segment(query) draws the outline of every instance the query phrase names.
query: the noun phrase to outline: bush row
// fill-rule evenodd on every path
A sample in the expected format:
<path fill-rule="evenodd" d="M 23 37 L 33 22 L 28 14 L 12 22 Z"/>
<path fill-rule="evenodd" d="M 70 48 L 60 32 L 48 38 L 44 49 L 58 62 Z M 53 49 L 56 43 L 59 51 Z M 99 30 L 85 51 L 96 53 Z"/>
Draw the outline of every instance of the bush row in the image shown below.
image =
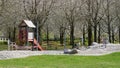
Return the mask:
<path fill-rule="evenodd" d="M 7 45 L 7 42 L 5 41 L 0 41 L 0 45 L 4 45 L 2 44 Z"/>

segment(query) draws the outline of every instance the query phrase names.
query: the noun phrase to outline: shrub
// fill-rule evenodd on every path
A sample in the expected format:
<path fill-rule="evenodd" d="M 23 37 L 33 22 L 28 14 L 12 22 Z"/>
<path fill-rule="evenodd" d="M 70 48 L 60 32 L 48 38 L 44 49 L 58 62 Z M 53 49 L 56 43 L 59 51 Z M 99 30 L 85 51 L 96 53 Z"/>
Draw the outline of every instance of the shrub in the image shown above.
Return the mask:
<path fill-rule="evenodd" d="M 7 41 L 0 41 L 0 45 L 7 45 Z"/>

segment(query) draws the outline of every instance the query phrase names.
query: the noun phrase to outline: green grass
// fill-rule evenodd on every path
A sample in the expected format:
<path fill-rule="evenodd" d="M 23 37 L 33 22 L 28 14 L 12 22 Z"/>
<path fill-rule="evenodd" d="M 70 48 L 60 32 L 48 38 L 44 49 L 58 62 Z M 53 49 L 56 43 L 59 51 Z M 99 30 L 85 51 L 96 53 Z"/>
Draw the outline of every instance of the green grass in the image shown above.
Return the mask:
<path fill-rule="evenodd" d="M 53 57 L 53 55 L 49 55 L 35 56 L 25 58 L 15 59 L 4 60 L 0 60 L 0 68 L 120 68 L 120 53 L 113 53 L 113 54 L 102 56 L 84 56 L 68 55 L 62 55 L 58 56 L 54 55 Z"/>

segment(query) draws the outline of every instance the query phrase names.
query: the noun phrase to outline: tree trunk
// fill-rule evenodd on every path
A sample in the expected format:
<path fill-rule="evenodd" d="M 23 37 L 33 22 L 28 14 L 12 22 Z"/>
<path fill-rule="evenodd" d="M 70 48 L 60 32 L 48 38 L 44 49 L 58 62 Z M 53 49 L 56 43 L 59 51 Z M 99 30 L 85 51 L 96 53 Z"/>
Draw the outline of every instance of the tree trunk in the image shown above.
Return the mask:
<path fill-rule="evenodd" d="M 70 43 L 72 46 L 73 49 L 74 47 L 74 23 L 72 21 L 70 28 L 71 29 L 70 34 Z"/>
<path fill-rule="evenodd" d="M 14 21 L 14 26 L 13 37 L 13 42 L 15 42 L 16 38 L 16 30 L 15 23 Z"/>
<path fill-rule="evenodd" d="M 101 36 L 101 27 L 99 22 L 99 26 L 98 35 L 98 43 L 102 42 L 101 41 L 100 34 Z"/>
<path fill-rule="evenodd" d="M 88 7 L 88 45 L 89 47 L 92 43 L 92 29 L 91 16 L 91 0 L 88 0 L 88 5 L 87 3 Z"/>
<path fill-rule="evenodd" d="M 46 31 L 47 39 L 47 45 L 49 48 L 49 29 L 47 24 L 47 33 Z"/>
<path fill-rule="evenodd" d="M 60 29 L 60 43 L 63 47 L 64 39 L 64 32 L 62 26 Z"/>
<path fill-rule="evenodd" d="M 119 27 L 119 44 L 120 42 L 120 25 Z"/>
<path fill-rule="evenodd" d="M 60 33 L 60 43 L 63 47 L 64 37 L 64 33 Z"/>
<path fill-rule="evenodd" d="M 83 45 L 85 45 L 85 39 L 86 41 L 85 36 L 85 26 L 83 26 Z"/>
<path fill-rule="evenodd" d="M 34 38 L 38 39 L 37 38 L 37 27 L 38 29 L 37 23 L 35 18 L 34 17 L 33 21 L 36 27 L 34 30 Z"/>
<path fill-rule="evenodd" d="M 89 47 L 92 43 L 92 28 L 89 24 L 88 29 L 88 45 Z"/>
<path fill-rule="evenodd" d="M 113 44 L 115 40 L 114 35 L 114 29 L 112 27 L 112 42 Z"/>
<path fill-rule="evenodd" d="M 39 32 L 38 36 L 38 40 L 41 46 L 42 44 L 42 28 L 39 27 L 39 31 L 38 34 Z"/>
<path fill-rule="evenodd" d="M 109 41 L 111 44 L 111 27 L 110 14 L 110 4 L 109 0 L 107 0 L 107 21 L 108 29 Z"/>
<path fill-rule="evenodd" d="M 108 23 L 108 29 L 109 41 L 111 44 L 111 30 L 110 23 Z"/>
<path fill-rule="evenodd" d="M 10 26 L 9 28 L 8 26 L 8 37 L 10 41 L 12 41 L 11 36 Z"/>
<path fill-rule="evenodd" d="M 97 42 L 97 25 L 95 23 L 94 30 L 94 42 Z"/>

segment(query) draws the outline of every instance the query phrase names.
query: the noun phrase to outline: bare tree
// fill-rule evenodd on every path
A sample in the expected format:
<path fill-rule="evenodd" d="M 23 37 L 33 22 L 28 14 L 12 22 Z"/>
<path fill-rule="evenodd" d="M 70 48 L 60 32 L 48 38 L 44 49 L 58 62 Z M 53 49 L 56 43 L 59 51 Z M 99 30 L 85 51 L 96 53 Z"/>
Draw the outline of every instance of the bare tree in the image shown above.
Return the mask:
<path fill-rule="evenodd" d="M 120 5 L 119 4 L 120 0 L 115 0 L 115 12 L 117 19 L 116 20 L 117 24 L 116 24 L 118 28 L 117 27 L 118 31 L 118 40 L 120 44 L 120 23 L 119 25 L 120 21 L 120 12 L 119 14 L 120 9 Z"/>
<path fill-rule="evenodd" d="M 87 30 L 88 28 L 88 45 L 91 45 L 92 43 L 92 23 L 91 19 L 92 21 L 91 15 L 91 11 L 92 11 L 91 7 L 92 5 L 92 1 L 91 0 L 87 0 L 86 2 L 87 6 L 86 5 L 87 9 L 86 11 L 87 11 L 86 15 L 87 13 L 86 18 L 86 19 L 88 27 Z"/>
<path fill-rule="evenodd" d="M 6 0 L 2 0 L 0 1 L 4 3 L 2 4 L 3 6 L 2 10 L 3 9 L 1 12 L 2 14 L 1 15 L 1 19 L 2 21 L 1 22 L 2 30 L 5 36 L 6 35 L 10 40 L 15 42 L 16 40 L 16 27 L 17 29 L 16 25 L 18 25 L 18 21 L 21 19 L 21 15 L 22 15 L 20 10 L 21 10 L 20 6 L 21 6 L 19 1 L 9 0 L 11 1 Z"/>
<path fill-rule="evenodd" d="M 106 1 L 105 3 L 107 4 L 103 4 L 106 6 L 104 7 L 105 13 L 105 18 L 104 19 L 106 20 L 104 20 L 106 23 L 109 37 L 109 42 L 111 42 L 111 29 L 112 27 L 111 26 L 115 18 L 114 15 L 115 14 L 111 12 L 115 11 L 113 9 L 113 2 L 115 1 L 107 0 Z"/>
<path fill-rule="evenodd" d="M 75 26 L 75 24 L 78 20 L 80 16 L 79 13 L 83 4 L 83 1 L 81 0 L 73 0 L 75 1 L 71 0 L 69 1 L 67 1 L 64 9 L 65 17 L 69 24 L 70 28 L 70 43 L 72 46 L 73 49 L 74 47 L 74 38 L 75 40 L 74 32 L 75 28 L 74 30 Z"/>
<path fill-rule="evenodd" d="M 97 29 L 98 25 L 100 22 L 100 21 L 104 15 L 101 10 L 102 6 L 103 0 L 92 0 L 92 8 L 91 6 L 92 12 L 92 19 L 94 32 L 94 42 L 97 42 Z"/>
<path fill-rule="evenodd" d="M 66 20 L 64 19 L 63 12 L 59 11 L 58 10 L 56 14 L 56 11 L 54 14 L 56 15 L 53 17 L 54 23 L 55 21 L 54 26 L 55 24 L 54 28 L 58 29 L 56 30 L 59 31 L 59 36 L 60 34 L 59 38 L 60 36 L 60 43 L 63 47 L 64 42 L 64 38 L 66 27 L 67 29 L 69 25 L 68 24 Z M 61 7 L 61 6 L 60 5 L 60 7 Z M 55 30 L 55 32 L 56 32 L 56 31 Z"/>
<path fill-rule="evenodd" d="M 33 20 L 36 26 L 38 25 L 39 30 L 38 29 L 39 33 L 38 35 L 40 44 L 42 44 L 42 34 L 41 29 L 42 31 L 43 26 L 47 20 L 51 12 L 52 8 L 54 5 L 54 0 L 48 0 L 50 1 L 46 0 L 24 0 L 24 8 L 26 16 L 28 19 Z M 37 33 L 37 31 L 34 32 Z M 37 23 L 38 21 L 38 24 Z"/>

